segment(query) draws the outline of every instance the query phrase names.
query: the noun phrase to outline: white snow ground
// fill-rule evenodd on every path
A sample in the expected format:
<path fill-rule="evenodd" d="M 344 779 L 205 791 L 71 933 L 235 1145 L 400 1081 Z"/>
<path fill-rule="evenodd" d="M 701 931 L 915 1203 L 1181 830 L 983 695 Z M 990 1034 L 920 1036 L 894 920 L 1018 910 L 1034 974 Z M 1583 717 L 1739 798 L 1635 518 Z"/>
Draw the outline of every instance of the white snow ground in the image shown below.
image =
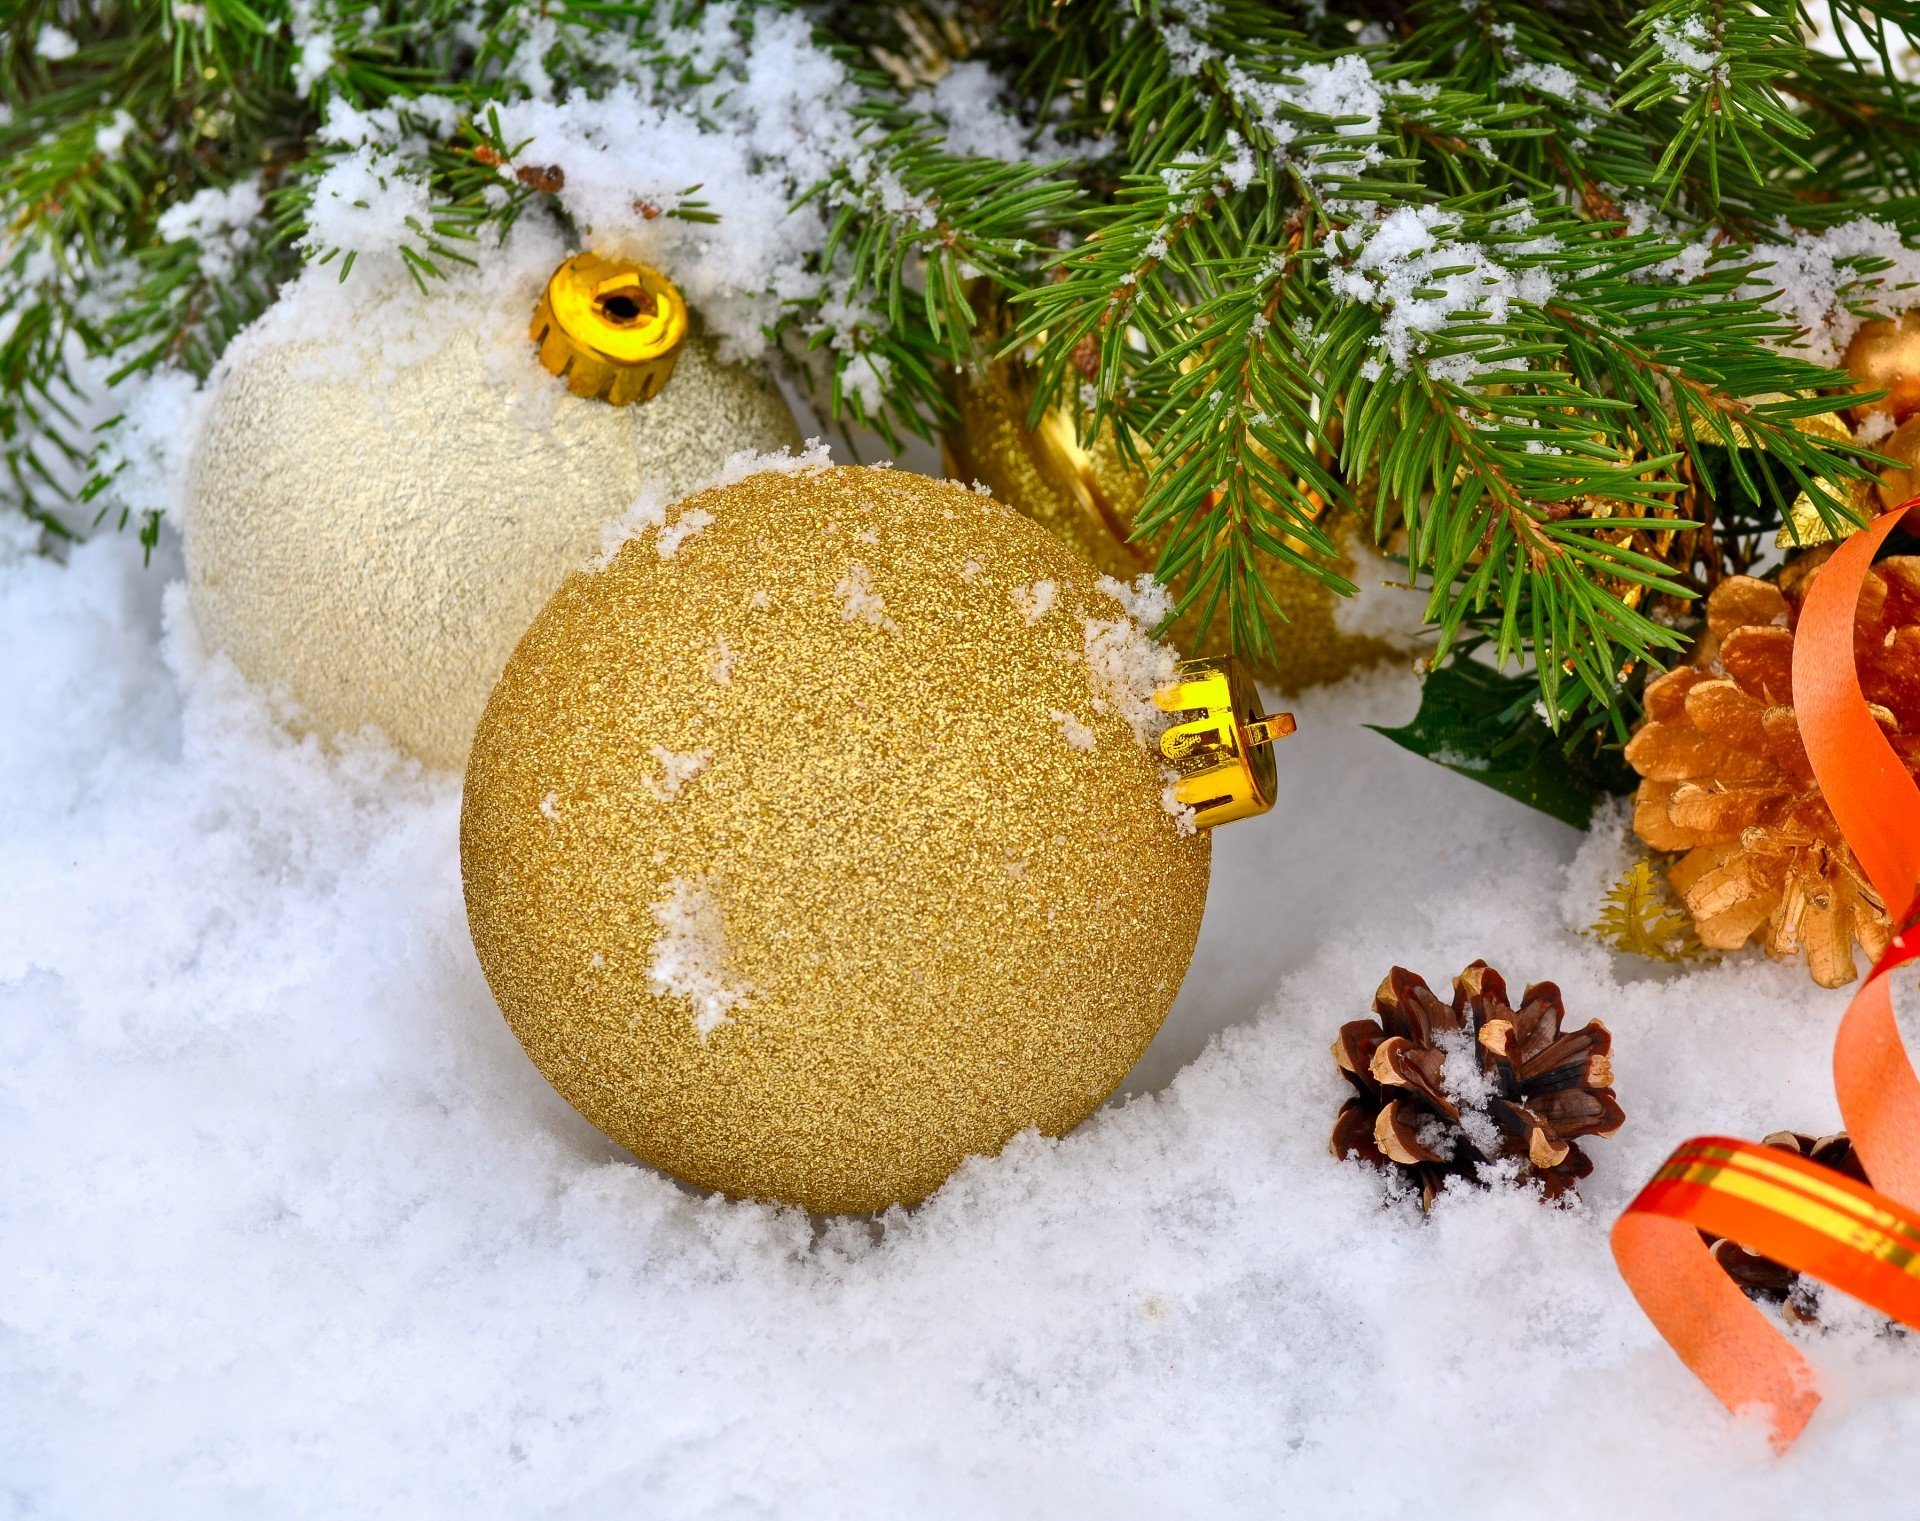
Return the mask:
<path fill-rule="evenodd" d="M 1411 711 L 1412 682 L 1392 672 L 1298 701 L 1277 814 L 1224 831 L 1202 949 L 1178 1009 L 1118 1103 L 1062 1142 L 1029 1138 L 966 1168 L 925 1206 L 869 1226 L 698 1196 L 626 1158 L 568 1110 L 525 1059 L 491 1004 L 465 933 L 456 859 L 457 786 L 362 750 L 342 758 L 279 735 L 259 699 L 197 653 L 169 547 L 148 571 L 129 537 L 0 567 L 0 1515 L 41 1517 L 1336 1516 L 1910 1517 L 1920 1473 L 1920 1348 L 1841 1304 L 1834 1331 L 1801 1337 L 1829 1399 L 1794 1452 L 1771 1458 L 1755 1424 L 1730 1421 L 1658 1341 L 1613 1271 L 1605 1230 L 1673 1143 L 1690 1133 L 1833 1125 L 1827 1044 L 1845 997 L 1816 991 L 1800 969 L 1747 960 L 1652 980 L 1580 936 L 1619 843 L 1578 837 L 1357 727 Z M 1626 1128 L 1600 1144 L 1583 1206 L 1553 1211 L 1517 1191 L 1446 1196 L 1431 1219 L 1383 1205 L 1380 1180 L 1324 1151 L 1341 1090 L 1326 1045 L 1396 960 L 1439 984 L 1478 954 L 1520 982 L 1558 978 L 1574 1015 L 1611 1024 Z"/>

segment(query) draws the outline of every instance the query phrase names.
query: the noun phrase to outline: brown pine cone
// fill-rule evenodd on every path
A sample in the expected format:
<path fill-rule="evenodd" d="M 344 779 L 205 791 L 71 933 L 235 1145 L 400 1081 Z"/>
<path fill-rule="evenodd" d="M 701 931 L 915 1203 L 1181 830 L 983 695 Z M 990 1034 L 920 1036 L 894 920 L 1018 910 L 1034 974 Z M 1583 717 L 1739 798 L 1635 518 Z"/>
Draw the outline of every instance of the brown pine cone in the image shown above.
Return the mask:
<path fill-rule="evenodd" d="M 1751 1299 L 1782 1305 L 1785 1313 L 1792 1319 L 1812 1324 L 1816 1319 L 1800 1273 L 1768 1257 L 1751 1252 L 1731 1239 L 1700 1233 L 1713 1256 Z M 1781 1131 L 1765 1136 L 1764 1144 L 1798 1154 L 1866 1185 L 1869 1181 L 1845 1131 L 1817 1139 L 1802 1133 Z"/>
<path fill-rule="evenodd" d="M 1813 777 L 1798 727 L 1792 692 L 1793 629 L 1808 586 L 1829 552 L 1820 550 L 1787 567 L 1778 584 L 1742 576 L 1721 581 L 1707 600 L 1708 634 L 1693 663 L 1667 672 L 1646 687 L 1646 720 L 1624 751 L 1643 779 L 1635 799 L 1634 829 L 1655 850 L 1685 853 L 1668 875 L 1706 947 L 1734 950 L 1760 932 L 1769 955 L 1784 957 L 1805 949 L 1814 980 L 1830 988 L 1854 980 L 1856 939 L 1872 962 L 1884 950 L 1890 931 L 1886 910 L 1859 867 Z M 1908 769 L 1920 775 L 1920 557 L 1894 557 L 1875 564 L 1861 592 L 1854 655 L 1867 701 Z"/>
<path fill-rule="evenodd" d="M 1509 1004 L 1505 982 L 1485 961 L 1476 961 L 1455 978 L 1452 1004 L 1442 1003 L 1421 977 L 1394 967 L 1374 996 L 1376 1019 L 1345 1023 L 1331 1051 L 1357 1093 L 1343 1105 L 1332 1132 L 1331 1152 L 1396 1169 L 1419 1189 L 1423 1210 L 1449 1175 L 1479 1181 L 1480 1164 L 1518 1158 L 1523 1174 L 1538 1178 L 1547 1197 L 1557 1197 L 1593 1170 L 1575 1137 L 1611 1134 L 1625 1119 L 1611 1088 L 1610 1034 L 1597 1020 L 1572 1033 L 1561 1033 L 1566 1011 L 1556 984 L 1530 985 L 1517 1010 Z"/>

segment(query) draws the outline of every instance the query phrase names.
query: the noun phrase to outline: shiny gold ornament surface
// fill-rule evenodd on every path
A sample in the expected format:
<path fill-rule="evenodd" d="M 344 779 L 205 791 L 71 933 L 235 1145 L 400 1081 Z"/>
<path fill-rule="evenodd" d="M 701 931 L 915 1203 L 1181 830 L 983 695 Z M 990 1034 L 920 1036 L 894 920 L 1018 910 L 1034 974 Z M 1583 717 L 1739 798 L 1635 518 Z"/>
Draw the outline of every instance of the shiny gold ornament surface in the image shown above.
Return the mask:
<path fill-rule="evenodd" d="M 1865 392 L 1886 390 L 1886 397 L 1855 406 L 1849 413 L 1856 425 L 1870 417 L 1883 415 L 1899 425 L 1920 411 L 1920 311 L 1909 311 L 1894 319 L 1877 319 L 1863 323 L 1847 347 L 1841 363 L 1857 383 L 1856 389 Z"/>
<path fill-rule="evenodd" d="M 1920 493 L 1920 416 L 1902 424 L 1889 435 L 1872 446 L 1875 451 L 1898 462 L 1881 470 L 1873 491 L 1880 510 L 1887 511 L 1898 507 Z"/>
<path fill-rule="evenodd" d="M 590 251 L 570 258 L 553 273 L 537 304 L 530 331 L 544 369 L 566 379 L 571 394 L 623 405 L 652 399 L 668 381 L 688 332 L 688 315 L 681 293 L 657 271 L 630 260 L 616 260 Z"/>
<path fill-rule="evenodd" d="M 317 283 L 295 290 L 296 310 L 272 313 L 236 342 L 220 374 L 190 468 L 184 539 L 191 601 L 202 636 L 252 680 L 290 694 L 307 725 L 325 735 L 380 728 L 403 750 L 436 767 L 462 766 L 482 706 L 515 640 L 566 574 L 597 548 L 602 524 L 623 514 L 649 484 L 674 497 L 712 477 L 732 452 L 796 447 L 799 433 L 780 394 L 754 370 L 721 363 L 698 333 L 684 338 L 670 382 L 646 405 L 619 407 L 568 395 L 539 367 L 521 326 L 539 288 L 511 291 L 517 332 L 483 351 L 470 310 L 449 297 L 404 308 L 409 342 L 434 329 L 439 343 L 429 356 L 391 368 L 377 367 L 343 334 L 336 349 L 311 341 L 332 295 Z"/>
<path fill-rule="evenodd" d="M 1129 580 L 1156 568 L 1158 545 L 1128 538 L 1147 491 L 1145 473 L 1126 460 L 1109 430 L 1082 444 L 1071 411 L 1062 405 L 1044 414 L 1036 426 L 1027 423 L 1034 382 L 1023 359 L 1009 355 L 978 373 L 957 373 L 949 383 L 957 414 L 944 436 L 947 473 L 960 480 L 977 481 L 1076 550 L 1106 574 Z M 1258 573 L 1288 617 L 1271 625 L 1275 654 L 1248 661 L 1260 679 L 1289 694 L 1405 654 L 1386 639 L 1342 631 L 1334 615 L 1341 596 L 1303 570 L 1262 559 Z M 1226 642 L 1219 618 L 1202 636 L 1197 609 L 1176 623 L 1167 637 L 1181 649 Z M 1344 517 L 1329 529 L 1338 544 L 1360 529 Z M 1335 567 L 1351 578 L 1355 563 L 1345 551 Z"/>
<path fill-rule="evenodd" d="M 1001 504 L 960 486 L 898 471 L 845 468 L 760 475 L 683 501 L 663 533 L 629 541 L 603 571 L 569 577 L 524 635 L 487 707 L 466 776 L 461 857 L 474 942 L 497 1001 L 534 1062 L 581 1113 L 644 1159 L 700 1186 L 840 1212 L 921 1199 L 968 1154 L 991 1154 L 1025 1127 L 1062 1134 L 1098 1106 L 1143 1051 L 1172 1003 L 1195 945 L 1208 878 L 1209 838 L 1169 811 L 1153 739 L 1152 678 L 1171 675 L 1172 659 L 1143 639 L 1083 560 Z M 1116 668 L 1150 681 L 1146 691 L 1107 684 Z"/>

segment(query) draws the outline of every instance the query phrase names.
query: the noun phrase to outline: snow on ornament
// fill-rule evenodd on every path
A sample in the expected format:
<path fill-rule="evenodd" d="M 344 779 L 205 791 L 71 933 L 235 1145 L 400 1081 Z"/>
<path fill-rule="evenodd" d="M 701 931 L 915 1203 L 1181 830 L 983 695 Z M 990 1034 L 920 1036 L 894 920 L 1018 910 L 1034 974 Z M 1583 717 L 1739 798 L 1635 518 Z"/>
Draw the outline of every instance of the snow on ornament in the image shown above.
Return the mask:
<path fill-rule="evenodd" d="M 1195 947 L 1210 869 L 1208 823 L 1270 806 L 1272 770 L 1243 764 L 1292 722 L 1256 719 L 1237 671 L 1196 676 L 1129 616 L 1137 590 L 1108 579 L 1008 507 L 951 481 L 801 460 L 691 496 L 562 585 L 517 646 L 481 720 L 466 777 L 460 846 L 470 929 L 495 1000 L 535 1064 L 584 1116 L 644 1159 L 698 1186 L 827 1211 L 864 1211 L 922 1199 L 968 1155 L 995 1153 L 1019 1131 L 1067 1132 L 1105 1099 L 1152 1039 L 1178 991 Z"/>
<path fill-rule="evenodd" d="M 430 766 L 462 766 L 476 722 L 513 643 L 561 580 L 599 545 L 601 529 L 645 493 L 666 500 L 712 477 L 731 453 L 780 449 L 800 442 L 790 411 L 762 374 L 718 360 L 671 283 L 643 265 L 584 253 L 550 273 L 504 259 L 504 288 L 473 282 L 429 299 L 402 292 L 368 309 L 353 308 L 332 281 L 309 277 L 234 346 L 222 368 L 190 467 L 184 538 L 191 603 L 204 637 L 252 680 L 290 695 L 307 725 L 328 735 L 375 727 Z M 505 303 L 512 327 L 484 320 Z"/>

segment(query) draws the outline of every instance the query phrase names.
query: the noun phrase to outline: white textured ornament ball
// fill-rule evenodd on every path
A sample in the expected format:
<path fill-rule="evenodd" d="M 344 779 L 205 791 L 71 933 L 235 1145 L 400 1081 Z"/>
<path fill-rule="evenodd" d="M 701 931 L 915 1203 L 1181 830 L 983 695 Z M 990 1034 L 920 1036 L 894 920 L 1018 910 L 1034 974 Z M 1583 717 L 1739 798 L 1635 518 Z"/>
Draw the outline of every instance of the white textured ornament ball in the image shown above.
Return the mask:
<path fill-rule="evenodd" d="M 923 1198 L 968 1155 L 993 1153 L 1024 1128 L 1062 1134 L 1103 1102 L 1155 1035 L 1193 954 L 1206 892 L 1210 839 L 1168 802 L 1151 695 L 1175 670 L 1084 560 L 1009 508 L 956 484 L 883 469 L 760 474 L 692 497 L 599 569 L 569 577 L 517 646 L 482 719 L 467 772 L 460 844 L 470 928 L 494 997 L 533 1061 L 576 1109 L 647 1161 L 701 1186 L 828 1211 L 863 1211 Z"/>
<path fill-rule="evenodd" d="M 374 726 L 430 766 L 461 767 L 487 696 L 516 640 L 561 580 L 599 546 L 602 525 L 623 515 L 647 485 L 671 499 L 709 479 L 735 451 L 773 452 L 800 444 L 793 418 L 775 389 L 751 369 L 721 363 L 698 334 L 687 336 L 666 386 L 651 400 L 624 407 L 566 394 L 563 382 L 537 369 L 525 330 L 538 288 L 526 290 L 518 326 L 497 335 L 518 349 L 490 355 L 452 300 L 434 307 L 446 326 L 428 357 L 388 368 L 352 358 L 352 350 L 310 342 L 240 342 L 217 386 L 190 467 L 185 540 L 190 601 L 204 638 L 256 683 L 288 691 L 314 730 L 335 735 Z"/>

